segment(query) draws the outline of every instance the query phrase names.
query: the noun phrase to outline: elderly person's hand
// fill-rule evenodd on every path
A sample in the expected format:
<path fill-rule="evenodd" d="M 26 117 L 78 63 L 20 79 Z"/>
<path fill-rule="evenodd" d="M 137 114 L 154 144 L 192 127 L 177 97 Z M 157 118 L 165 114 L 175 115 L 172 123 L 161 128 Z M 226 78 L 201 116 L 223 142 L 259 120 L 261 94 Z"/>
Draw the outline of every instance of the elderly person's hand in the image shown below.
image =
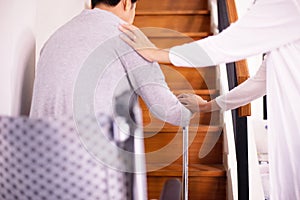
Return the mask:
<path fill-rule="evenodd" d="M 193 113 L 200 112 L 200 106 L 207 103 L 207 101 L 203 99 L 199 96 L 194 94 L 182 94 L 178 96 L 179 101 L 187 108 Z"/>
<path fill-rule="evenodd" d="M 220 110 L 220 108 L 216 102 L 214 101 L 216 100 L 209 101 L 209 102 L 205 100 L 201 97 L 197 95 L 193 94 L 182 94 L 178 96 L 179 101 L 187 108 L 192 112 L 194 113 L 199 112 L 210 112 L 216 110 Z"/>

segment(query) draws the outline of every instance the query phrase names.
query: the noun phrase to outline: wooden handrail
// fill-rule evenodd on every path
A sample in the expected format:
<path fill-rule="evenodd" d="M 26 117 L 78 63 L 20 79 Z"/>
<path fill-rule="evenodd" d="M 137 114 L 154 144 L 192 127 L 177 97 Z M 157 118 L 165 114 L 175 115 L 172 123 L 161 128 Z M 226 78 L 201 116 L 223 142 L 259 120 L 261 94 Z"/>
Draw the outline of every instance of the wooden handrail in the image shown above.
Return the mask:
<path fill-rule="evenodd" d="M 245 81 L 250 77 L 248 69 L 247 61 L 246 60 L 243 60 L 236 62 L 236 73 L 237 77 L 238 85 Z M 226 0 L 228 12 L 229 22 L 232 23 L 236 21 L 237 21 L 238 17 L 235 1 L 236 0 Z M 249 116 L 251 116 L 251 105 L 250 103 L 246 105 L 239 108 L 238 109 L 238 113 L 240 117 Z"/>

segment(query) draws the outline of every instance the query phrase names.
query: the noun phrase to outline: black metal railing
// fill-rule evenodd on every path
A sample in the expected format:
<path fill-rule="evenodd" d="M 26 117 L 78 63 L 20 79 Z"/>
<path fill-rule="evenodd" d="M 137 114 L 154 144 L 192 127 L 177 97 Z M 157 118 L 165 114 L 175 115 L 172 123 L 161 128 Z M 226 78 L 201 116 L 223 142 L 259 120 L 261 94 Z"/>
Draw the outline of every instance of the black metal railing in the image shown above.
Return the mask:
<path fill-rule="evenodd" d="M 248 159 L 248 146 L 247 117 L 239 117 L 237 108 L 236 110 L 232 110 L 232 116 L 235 138 L 236 151 L 238 182 L 238 200 L 249 200 L 249 182 Z M 225 29 L 230 25 L 229 15 L 226 0 L 218 0 L 218 23 L 220 32 Z M 228 81 L 229 91 L 238 85 L 236 71 L 236 63 L 226 63 Z"/>

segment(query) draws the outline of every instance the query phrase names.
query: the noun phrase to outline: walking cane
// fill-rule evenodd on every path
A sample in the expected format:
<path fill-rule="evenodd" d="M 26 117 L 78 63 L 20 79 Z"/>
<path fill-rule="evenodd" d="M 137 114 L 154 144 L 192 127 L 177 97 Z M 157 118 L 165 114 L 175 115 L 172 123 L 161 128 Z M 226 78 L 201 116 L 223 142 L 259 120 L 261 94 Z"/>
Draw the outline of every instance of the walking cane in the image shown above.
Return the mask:
<path fill-rule="evenodd" d="M 183 191 L 183 200 L 188 200 L 188 142 L 189 144 L 188 138 L 188 134 L 189 130 L 187 125 L 186 127 L 183 127 Z"/>

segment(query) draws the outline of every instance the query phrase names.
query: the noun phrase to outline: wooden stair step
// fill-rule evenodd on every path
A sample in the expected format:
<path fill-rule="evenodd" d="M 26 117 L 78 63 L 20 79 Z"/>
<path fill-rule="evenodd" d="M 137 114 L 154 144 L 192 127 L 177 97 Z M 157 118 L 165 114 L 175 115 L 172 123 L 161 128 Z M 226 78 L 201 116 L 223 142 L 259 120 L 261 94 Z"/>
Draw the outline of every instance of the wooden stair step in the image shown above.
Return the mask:
<path fill-rule="evenodd" d="M 189 180 L 189 189 L 188 187 L 189 200 L 226 200 L 226 177 L 190 177 Z M 147 177 L 148 193 L 148 199 L 159 199 L 160 195 L 161 190 L 162 191 L 164 183 L 170 178 L 168 177 L 163 176 L 157 177 L 149 176 Z M 178 180 L 181 180 L 181 177 L 177 177 Z"/>
<path fill-rule="evenodd" d="M 192 42 L 195 40 L 199 40 L 204 38 L 210 35 L 206 32 L 202 34 L 198 34 L 198 37 L 189 37 L 189 35 L 180 36 L 168 37 L 170 38 L 162 37 L 149 37 L 149 40 L 158 47 L 162 49 L 168 49 L 172 47 L 177 46 L 188 43 Z"/>
<path fill-rule="evenodd" d="M 182 34 L 189 36 L 187 37 L 196 38 L 202 38 L 207 37 L 211 35 L 212 35 L 212 33 L 206 32 L 187 32 Z"/>
<path fill-rule="evenodd" d="M 134 24 L 139 27 L 152 42 L 159 48 L 169 48 L 176 45 L 180 45 L 205 38 L 212 35 L 210 28 L 210 12 L 207 0 L 195 0 L 191 1 L 173 0 L 139 0 L 137 4 L 137 10 Z M 223 131 L 221 126 L 218 126 L 220 121 L 220 111 L 197 114 L 191 121 L 191 125 L 189 129 L 189 200 L 226 200 L 226 171 L 222 165 L 223 161 Z M 165 181 L 171 178 L 182 179 L 182 128 L 171 125 L 154 118 L 149 112 L 144 102 L 140 101 L 142 106 L 144 125 L 145 146 L 147 169 L 151 171 L 147 172 L 148 194 L 148 199 L 159 199 Z M 217 67 L 199 68 L 182 68 L 161 64 L 161 68 L 165 76 L 166 82 L 175 95 L 183 93 L 194 93 L 201 96 L 207 101 L 219 95 L 217 80 Z M 199 150 L 207 149 L 204 157 L 199 158 Z"/>
<path fill-rule="evenodd" d="M 212 90 L 217 88 L 216 77 L 217 79 L 216 71 L 217 71 L 216 67 L 197 68 L 193 68 L 175 67 L 172 65 L 168 65 L 160 64 L 161 68 L 165 76 L 165 79 L 169 86 L 171 90 L 175 91 L 178 90 L 184 90 L 188 89 L 192 90 L 211 89 L 213 89 Z"/>
<path fill-rule="evenodd" d="M 201 89 L 189 90 L 179 89 L 177 90 L 173 90 L 172 92 L 176 95 L 182 94 L 185 93 L 190 93 L 198 95 L 208 99 L 211 97 L 215 97 L 215 96 L 219 95 L 219 90 L 215 89 Z"/>
<path fill-rule="evenodd" d="M 214 165 L 194 164 L 189 164 L 189 177 L 193 176 L 202 177 L 200 176 L 213 177 L 222 177 L 226 176 L 226 170 L 225 170 L 223 165 L 218 165 L 214 164 Z M 182 176 L 182 165 L 176 164 L 178 165 L 172 165 L 165 167 L 162 168 L 156 171 L 152 171 L 147 173 L 148 176 L 166 176 L 170 177 L 175 176 L 179 177 Z M 158 168 L 163 165 L 157 164 L 148 164 L 147 167 L 153 168 Z M 151 165 L 155 165 L 154 166 L 150 167 Z"/>
<path fill-rule="evenodd" d="M 162 164 L 166 165 L 175 164 L 182 164 L 182 127 L 144 127 L 145 143 L 146 160 L 148 164 Z M 217 126 L 201 126 L 196 127 L 190 126 L 189 129 L 189 159 L 191 164 L 222 164 L 223 148 L 223 139 L 222 128 Z M 199 154 L 200 148 L 205 155 L 201 158 L 199 158 Z"/>
<path fill-rule="evenodd" d="M 195 132 L 200 133 L 200 132 L 204 133 L 211 132 L 219 132 L 223 129 L 222 128 L 221 126 L 216 126 L 202 125 L 198 125 L 196 126 L 189 126 L 189 131 L 191 132 Z M 180 132 L 182 131 L 182 127 L 170 125 L 168 126 L 163 127 L 165 128 L 160 129 L 159 133 L 175 133 Z M 152 125 L 154 126 L 148 127 L 144 127 L 144 132 L 147 133 L 157 133 L 157 129 L 159 125 L 155 126 L 155 124 Z"/>
<path fill-rule="evenodd" d="M 211 35 L 210 33 L 206 32 L 199 32 L 199 34 L 189 33 L 183 33 L 183 35 L 179 36 L 174 35 L 174 36 L 153 36 L 148 37 L 150 41 L 158 47 L 162 49 L 168 49 L 172 47 L 181 45 L 205 38 Z"/>
<path fill-rule="evenodd" d="M 151 39 L 152 38 L 158 38 L 167 39 L 172 38 L 170 39 L 179 38 L 183 38 L 188 37 L 192 38 L 195 37 L 199 37 L 203 38 L 211 35 L 211 33 L 207 32 L 186 32 L 182 33 L 174 31 L 165 30 L 165 29 L 156 30 L 150 29 L 151 28 L 145 30 L 144 28 L 141 28 L 145 35 Z"/>
<path fill-rule="evenodd" d="M 161 28 L 154 28 L 148 27 L 150 28 L 141 28 L 141 29 L 144 33 L 150 40 L 153 44 L 160 48 L 166 49 L 170 48 L 174 46 L 180 45 L 188 43 L 205 38 L 211 35 L 213 35 L 209 32 L 186 32 L 182 33 L 174 30 L 172 30 Z"/>
<path fill-rule="evenodd" d="M 208 8 L 208 1 L 206 0 L 196 0 L 185 2 L 187 1 L 171 0 L 150 0 L 152 1 L 146 0 L 139 0 L 137 4 L 137 10 L 182 10 L 204 10 Z"/>
<path fill-rule="evenodd" d="M 189 200 L 226 200 L 226 171 L 222 165 L 191 165 L 189 173 L 189 189 Z M 161 191 L 166 180 L 172 178 L 176 178 L 181 181 L 182 179 L 182 175 L 181 166 L 171 166 L 154 172 L 150 172 L 147 174 L 148 194 L 148 199 L 158 199 Z"/>
<path fill-rule="evenodd" d="M 157 27 L 165 28 L 178 31 L 181 32 L 210 32 L 210 16 L 208 15 L 163 15 L 159 16 L 159 15 L 144 16 L 140 15 L 142 16 L 136 16 L 135 19 L 134 24 L 138 27 L 140 28 L 145 27 Z"/>
<path fill-rule="evenodd" d="M 210 15 L 210 11 L 208 10 L 139 10 L 136 12 L 136 16 L 145 16 L 166 15 Z"/>
<path fill-rule="evenodd" d="M 220 112 L 218 111 L 213 111 L 215 112 L 202 113 L 198 113 L 194 114 L 194 115 L 190 122 L 190 125 L 195 126 L 200 124 L 201 125 L 219 125 L 221 120 L 220 117 Z M 152 124 L 161 124 L 165 129 L 171 126 L 173 126 L 165 122 L 164 122 L 157 118 L 153 116 L 154 115 L 147 110 L 144 110 L 143 113 L 143 121 L 144 127 L 152 126 Z"/>
<path fill-rule="evenodd" d="M 179 38 L 187 38 L 191 40 L 189 41 L 193 41 L 190 39 L 194 38 L 198 38 L 200 37 L 202 38 L 211 35 L 211 33 L 209 32 L 184 32 L 180 32 L 172 30 L 170 30 L 162 28 L 158 29 L 154 29 L 150 27 L 151 28 L 141 28 L 141 29 L 146 36 L 150 38 L 158 38 L 167 39 L 172 38 L 170 39 Z"/>

